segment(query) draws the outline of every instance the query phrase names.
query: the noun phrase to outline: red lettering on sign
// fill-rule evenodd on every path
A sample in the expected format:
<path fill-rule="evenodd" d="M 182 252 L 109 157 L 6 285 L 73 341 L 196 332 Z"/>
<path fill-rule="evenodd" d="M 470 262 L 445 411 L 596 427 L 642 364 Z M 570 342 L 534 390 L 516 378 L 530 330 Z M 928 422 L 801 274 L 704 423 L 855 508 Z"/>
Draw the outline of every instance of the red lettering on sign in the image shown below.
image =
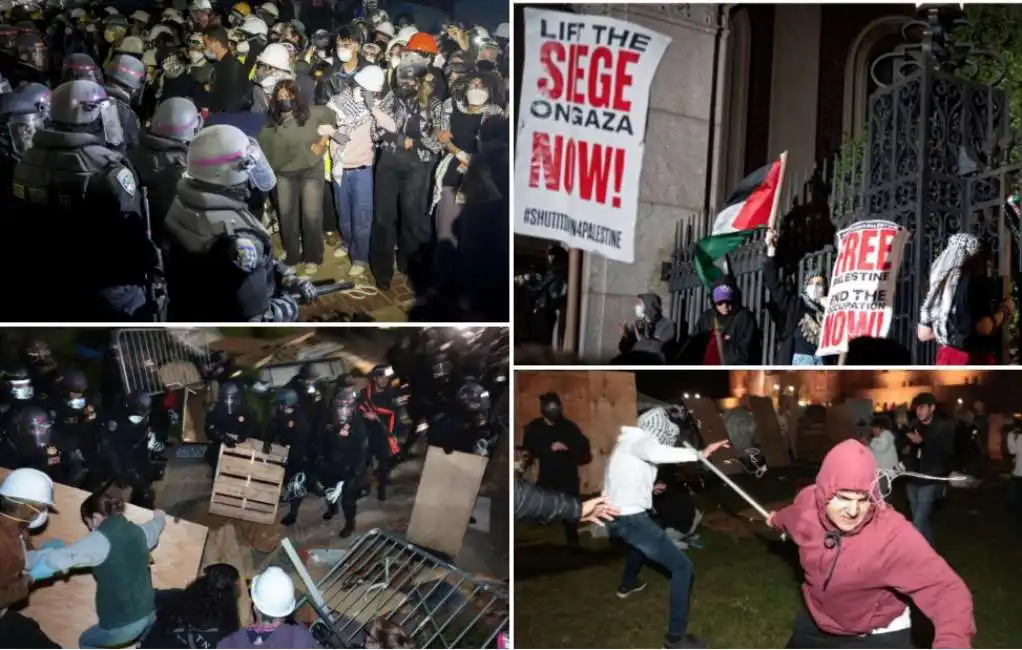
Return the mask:
<path fill-rule="evenodd" d="M 540 48 L 540 63 L 544 73 L 536 84 L 545 98 L 552 101 L 564 101 L 596 109 L 626 112 L 631 110 L 631 102 L 625 98 L 625 93 L 635 79 L 629 68 L 640 60 L 639 53 L 629 50 L 617 50 L 604 46 L 592 46 L 585 44 L 566 44 L 556 41 L 547 41 Z"/>
<path fill-rule="evenodd" d="M 842 237 L 840 253 L 835 263 L 834 274 L 839 275 L 850 271 L 867 272 L 891 271 L 891 258 L 897 230 L 890 228 L 881 229 L 867 229 L 851 232 Z"/>
<path fill-rule="evenodd" d="M 885 312 L 878 310 L 863 311 L 849 310 L 842 310 L 828 314 L 824 321 L 821 336 L 821 347 L 826 348 L 841 347 L 844 342 L 861 337 L 881 337 L 885 321 Z"/>
<path fill-rule="evenodd" d="M 625 161 L 625 149 L 573 139 L 541 132 L 533 132 L 529 184 L 530 188 L 538 188 L 542 184 L 548 191 L 574 194 L 577 185 L 579 198 L 605 205 L 608 203 L 608 187 L 612 181 L 614 192 L 610 199 L 611 206 L 617 208 L 621 206 L 621 194 Z"/>

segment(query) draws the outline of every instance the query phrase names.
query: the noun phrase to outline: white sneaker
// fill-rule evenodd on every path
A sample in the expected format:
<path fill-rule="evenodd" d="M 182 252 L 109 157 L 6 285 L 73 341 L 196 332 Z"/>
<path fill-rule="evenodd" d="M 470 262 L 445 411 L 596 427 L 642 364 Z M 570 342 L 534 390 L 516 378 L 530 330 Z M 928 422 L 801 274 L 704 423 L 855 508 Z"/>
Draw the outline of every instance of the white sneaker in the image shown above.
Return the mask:
<path fill-rule="evenodd" d="M 364 263 L 360 262 L 353 263 L 348 272 L 348 276 L 354 278 L 361 278 L 365 276 L 368 272 L 368 268 Z"/>
<path fill-rule="evenodd" d="M 304 269 L 302 273 L 302 277 L 310 277 L 315 276 L 319 269 L 318 265 L 311 263 L 304 265 Z"/>
<path fill-rule="evenodd" d="M 335 258 L 342 259 L 348 258 L 349 256 L 348 252 L 342 247 L 338 246 L 334 251 L 333 255 Z"/>

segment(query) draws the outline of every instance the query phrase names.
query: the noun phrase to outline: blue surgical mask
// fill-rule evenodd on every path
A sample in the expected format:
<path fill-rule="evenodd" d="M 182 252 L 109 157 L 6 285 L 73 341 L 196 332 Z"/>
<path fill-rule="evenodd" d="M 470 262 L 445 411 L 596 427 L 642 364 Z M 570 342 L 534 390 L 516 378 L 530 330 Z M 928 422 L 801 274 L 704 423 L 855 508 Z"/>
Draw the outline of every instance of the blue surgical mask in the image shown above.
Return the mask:
<path fill-rule="evenodd" d="M 70 408 L 77 410 L 83 410 L 86 404 L 86 400 L 83 396 L 82 398 L 73 398 L 68 400 L 68 404 Z"/>
<path fill-rule="evenodd" d="M 132 424 L 137 425 L 141 423 L 144 419 L 144 417 L 140 415 L 129 415 L 128 418 Z"/>
<path fill-rule="evenodd" d="M 205 58 L 210 61 L 215 61 L 216 59 L 216 55 L 212 52 L 207 50 L 206 52 L 205 50 Z"/>

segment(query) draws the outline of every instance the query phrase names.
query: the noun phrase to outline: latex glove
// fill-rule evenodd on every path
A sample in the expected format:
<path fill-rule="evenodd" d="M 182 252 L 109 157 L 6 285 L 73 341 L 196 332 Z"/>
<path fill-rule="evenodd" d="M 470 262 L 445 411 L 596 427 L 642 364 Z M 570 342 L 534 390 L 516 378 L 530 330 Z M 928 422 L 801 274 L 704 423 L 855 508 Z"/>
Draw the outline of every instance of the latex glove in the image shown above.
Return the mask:
<path fill-rule="evenodd" d="M 336 128 L 330 125 L 322 125 L 318 127 L 317 132 L 321 137 L 329 137 L 333 136 L 336 131 Z"/>
<path fill-rule="evenodd" d="M 57 572 L 51 567 L 44 557 L 40 557 L 38 561 L 32 566 L 28 568 L 28 573 L 34 582 L 38 582 L 46 580 L 53 577 Z"/>
<path fill-rule="evenodd" d="M 62 540 L 57 539 L 53 539 L 45 542 L 41 545 L 41 549 L 57 549 L 64 548 L 67 544 Z"/>

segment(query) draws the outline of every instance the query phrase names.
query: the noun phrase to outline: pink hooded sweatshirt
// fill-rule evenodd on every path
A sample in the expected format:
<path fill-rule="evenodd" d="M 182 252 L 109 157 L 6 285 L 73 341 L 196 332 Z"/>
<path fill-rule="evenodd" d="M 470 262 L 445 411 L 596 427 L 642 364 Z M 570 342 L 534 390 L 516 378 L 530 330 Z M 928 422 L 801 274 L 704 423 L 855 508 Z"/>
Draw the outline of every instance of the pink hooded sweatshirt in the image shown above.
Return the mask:
<path fill-rule="evenodd" d="M 825 457 L 815 483 L 801 490 L 791 505 L 775 513 L 772 525 L 784 530 L 799 547 L 800 562 L 804 571 L 803 597 L 810 615 L 821 630 L 834 635 L 861 635 L 889 626 L 907 606 L 896 595 L 908 596 L 935 625 L 933 648 L 969 648 L 976 631 L 971 594 L 966 584 L 934 550 L 903 516 L 884 503 L 875 486 L 877 466 L 871 450 L 855 440 L 846 440 L 833 448 Z M 853 532 L 841 533 L 826 516 L 826 505 L 838 490 L 870 491 L 872 506 L 863 524 Z"/>

